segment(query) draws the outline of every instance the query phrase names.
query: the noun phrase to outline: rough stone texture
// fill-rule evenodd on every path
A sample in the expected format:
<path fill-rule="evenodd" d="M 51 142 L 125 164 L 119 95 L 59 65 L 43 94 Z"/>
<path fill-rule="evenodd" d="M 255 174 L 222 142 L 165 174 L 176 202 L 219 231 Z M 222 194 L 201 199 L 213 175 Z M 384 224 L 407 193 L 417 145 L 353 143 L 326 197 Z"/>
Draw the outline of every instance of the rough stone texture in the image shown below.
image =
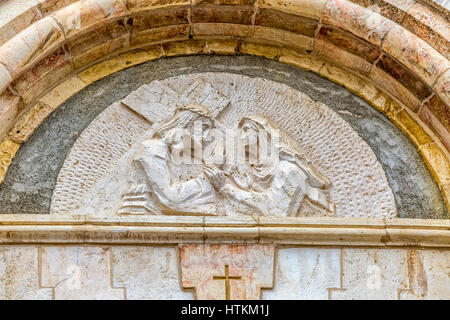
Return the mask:
<path fill-rule="evenodd" d="M 73 95 L 78 92 L 86 86 L 86 83 L 81 80 L 78 76 L 74 76 L 61 83 L 54 88 L 47 94 L 40 99 L 40 103 L 41 102 L 55 109 L 60 106 L 63 102 Z"/>
<path fill-rule="evenodd" d="M 390 30 L 383 42 L 382 46 L 383 50 L 397 59 L 418 76 L 428 85 L 433 85 L 437 78 L 447 70 L 450 66 L 450 62 L 438 52 L 418 37 L 408 31 L 397 25 Z"/>
<path fill-rule="evenodd" d="M 84 131 L 82 135 L 83 139 L 78 139 L 74 146 L 79 151 L 74 154 L 70 153 L 67 158 L 66 167 L 61 169 L 54 192 L 52 203 L 52 211 L 59 212 L 72 212 L 81 205 L 80 201 L 86 190 L 91 188 L 102 178 L 110 174 L 111 170 L 119 161 L 122 156 L 129 150 L 131 145 L 140 139 L 144 135 L 145 131 L 151 129 L 150 124 L 146 122 L 141 118 L 136 116 L 133 112 L 121 106 L 118 101 L 102 113 L 103 117 L 89 125 L 89 130 Z M 100 198 L 107 202 L 104 196 L 111 196 L 121 192 L 116 191 L 105 194 L 105 185 L 100 193 L 104 194 Z M 103 150 L 101 157 L 95 157 L 99 150 Z M 117 171 L 112 175 L 117 177 Z M 113 180 L 109 183 L 114 185 Z M 116 121 L 120 119 L 123 121 Z M 100 132 L 104 134 L 97 134 Z"/>
<path fill-rule="evenodd" d="M 376 46 L 380 46 L 384 37 L 395 24 L 390 20 L 372 11 L 344 0 L 328 0 L 325 6 L 322 18 L 322 23 L 327 24 L 347 30 L 351 32 L 355 35 L 366 40 Z"/>
<path fill-rule="evenodd" d="M 110 248 L 98 247 L 86 247 L 69 246 L 65 247 L 46 247 L 42 248 L 41 264 L 41 286 L 54 289 L 54 298 L 58 300 L 77 299 L 100 299 L 117 300 L 125 298 L 125 290 L 122 288 L 113 288 L 111 274 Z"/>
<path fill-rule="evenodd" d="M 405 14 L 406 11 L 414 4 L 414 0 L 350 0 L 353 2 L 361 6 L 368 8 L 373 11 L 388 18 L 396 23 L 400 23 Z"/>
<path fill-rule="evenodd" d="M 18 299 L 25 300 L 31 299 L 42 300 L 52 299 L 52 288 L 42 288 L 40 285 L 38 261 L 38 247 L 25 246 L 23 247 L 0 247 L 0 300 L 14 300 Z"/>
<path fill-rule="evenodd" d="M 443 102 L 437 95 L 433 95 L 422 107 L 419 111 L 419 116 L 423 122 L 424 122 L 436 132 L 443 143 L 449 150 L 450 146 L 450 106 Z"/>
<path fill-rule="evenodd" d="M 420 3 L 415 3 L 409 10 L 402 23 L 403 26 L 424 40 L 440 52 L 448 59 L 450 58 L 450 23 L 445 15 L 427 6 Z"/>
<path fill-rule="evenodd" d="M 240 299 L 315 299 L 384 299 L 393 300 L 416 299 L 450 299 L 450 250 L 354 248 L 280 247 L 274 252 L 274 246 L 250 245 L 181 245 L 178 256 L 176 247 L 154 246 L 45 246 L 1 246 L 0 251 L 0 299 L 57 299 L 125 299 L 129 300 L 144 299 L 226 299 Z M 227 290 L 224 277 L 227 269 L 230 277 Z"/>
<path fill-rule="evenodd" d="M 450 277 L 447 251 L 423 250 L 400 250 L 394 249 L 390 250 L 370 249 L 343 249 L 341 254 L 342 264 L 342 287 L 331 291 L 330 299 L 369 299 L 373 300 L 386 299 L 390 300 L 417 299 L 448 299 L 450 295 L 449 285 Z"/>
<path fill-rule="evenodd" d="M 99 20 L 106 19 L 104 20 L 113 19 L 127 12 L 124 2 L 121 0 L 104 0 L 100 1 L 92 0 L 86 0 L 84 1 L 75 3 L 55 12 L 51 16 L 57 21 L 64 31 L 66 39 L 68 39 L 74 36 L 81 31 L 93 26 L 98 23 Z"/>
<path fill-rule="evenodd" d="M 194 297 L 192 292 L 185 292 L 180 288 L 181 280 L 179 276 L 179 270 L 177 253 L 175 248 L 153 247 L 112 247 L 112 283 L 114 287 L 122 287 L 126 289 L 126 298 L 132 300 L 141 300 L 145 299 L 158 300 L 172 299 L 187 300 L 192 300 Z"/>
<path fill-rule="evenodd" d="M 247 246 L 221 245 L 184 245 L 180 247 L 180 263 L 183 288 L 195 288 L 196 298 L 200 300 L 210 299 L 229 300 L 259 300 L 261 295 L 261 288 L 272 288 L 273 284 L 274 252 L 274 246 L 251 245 Z"/>
<path fill-rule="evenodd" d="M 12 125 L 13 119 L 17 116 L 20 111 L 22 104 L 20 100 L 20 97 L 12 94 L 7 90 L 0 95 L 0 134 L 3 134 Z"/>
<path fill-rule="evenodd" d="M 14 37 L 0 47 L 0 61 L 8 70 L 12 77 L 16 77 L 19 73 L 51 52 L 65 40 L 62 32 L 56 22 L 52 19 L 48 17 L 36 22 Z"/>
<path fill-rule="evenodd" d="M 0 181 L 2 181 L 5 176 L 8 167 L 11 162 L 12 159 L 19 148 L 19 144 L 15 143 L 9 139 L 4 139 L 0 144 Z"/>
<path fill-rule="evenodd" d="M 38 0 L 5 0 L 0 3 L 0 46 L 21 31 L 33 23 L 42 18 L 42 14 L 37 8 Z"/>
<path fill-rule="evenodd" d="M 261 8 L 265 8 L 278 10 L 289 13 L 300 15 L 318 20 L 321 17 L 326 0 L 308 0 L 304 1 L 296 0 L 288 0 L 283 2 L 275 0 L 257 0 L 257 6 Z"/>
<path fill-rule="evenodd" d="M 373 299 L 377 300 L 382 299 L 396 300 L 398 297 L 398 290 L 407 288 L 408 268 L 406 256 L 407 250 L 385 250 L 369 249 L 365 250 L 355 249 L 345 249 L 341 254 L 343 268 L 342 273 L 342 286 L 336 290 L 331 291 L 331 299 L 335 300 L 346 299 Z"/>
<path fill-rule="evenodd" d="M 263 291 L 263 299 L 284 299 L 307 300 L 326 300 L 329 296 L 329 288 L 338 288 L 340 285 L 340 276 L 341 272 L 340 259 L 340 249 L 293 248 L 278 250 L 277 261 L 277 265 L 275 277 L 276 281 L 273 290 Z"/>
<path fill-rule="evenodd" d="M 278 169 L 284 174 L 274 177 L 274 182 L 268 190 L 253 193 L 242 185 L 236 190 L 228 183 L 224 190 L 218 191 L 224 199 L 222 206 L 226 215 L 253 214 L 287 216 L 286 207 L 295 210 L 288 215 L 327 215 L 345 217 L 395 217 L 397 213 L 395 202 L 384 172 L 370 148 L 342 118 L 323 104 L 318 104 L 306 95 L 289 87 L 264 79 L 247 77 L 225 73 L 200 73 L 195 75 L 181 76 L 153 82 L 140 88 L 122 100 L 121 104 L 115 103 L 98 116 L 81 135 L 70 151 L 59 174 L 52 200 L 51 213 L 92 213 L 109 216 L 114 212 L 126 192 L 123 188 L 130 183 L 131 198 L 135 200 L 139 187 L 129 181 L 131 164 L 124 158 L 132 156 L 133 143 L 142 141 L 144 129 L 150 130 L 150 125 L 170 119 L 175 107 L 182 105 L 183 101 L 201 104 L 208 108 L 225 129 L 235 130 L 243 117 L 258 114 L 269 119 L 280 129 L 282 134 L 292 139 L 293 146 L 299 150 L 300 157 L 306 157 L 315 168 L 331 182 L 329 189 L 331 203 L 322 203 L 326 212 L 318 213 L 303 207 L 298 210 L 291 208 L 291 198 L 278 187 L 286 182 L 282 175 L 291 175 L 301 180 L 295 171 L 282 171 L 282 165 Z M 248 207 L 236 205 L 235 193 L 243 189 L 256 197 L 265 194 L 264 198 L 278 197 L 278 204 L 264 202 L 260 199 L 254 201 L 259 204 Z M 203 213 L 216 212 L 214 204 L 214 210 L 207 206 L 197 209 Z M 196 210 L 187 204 L 181 214 Z M 141 117 L 125 109 L 119 110 L 125 104 Z M 163 205 L 177 211 L 169 200 Z M 142 117 L 148 120 L 147 127 L 142 124 Z M 198 170 L 193 169 L 190 174 L 197 177 Z M 150 186 L 154 182 L 148 177 Z M 161 197 L 171 197 L 164 193 Z M 139 205 L 132 201 L 134 207 Z M 208 189 L 207 185 L 201 189 Z"/>
<path fill-rule="evenodd" d="M 115 101 L 121 99 L 140 86 L 153 80 L 192 72 L 209 71 L 229 72 L 262 77 L 287 84 L 328 105 L 346 120 L 372 148 L 385 171 L 396 200 L 400 217 L 445 217 L 446 211 L 439 190 L 413 145 L 387 118 L 344 89 L 313 74 L 263 58 L 247 57 L 236 57 L 202 56 L 166 59 L 143 64 L 120 72 L 95 83 L 71 98 L 45 120 L 28 142 L 22 145 L 8 171 L 8 175 L 0 188 L 0 200 L 2 204 L 2 213 L 48 213 L 52 194 L 57 175 L 68 150 L 81 132 L 94 117 Z"/>
<path fill-rule="evenodd" d="M 9 84 L 12 80 L 12 79 L 9 73 L 6 69 L 6 68 L 1 65 L 0 66 L 0 92 L 2 92 Z"/>
<path fill-rule="evenodd" d="M 53 111 L 53 108 L 46 104 L 40 102 L 35 105 L 22 116 L 19 121 L 15 123 L 8 136 L 15 141 L 21 142 L 26 141 L 33 132 L 34 128 L 40 125 L 45 118 Z"/>

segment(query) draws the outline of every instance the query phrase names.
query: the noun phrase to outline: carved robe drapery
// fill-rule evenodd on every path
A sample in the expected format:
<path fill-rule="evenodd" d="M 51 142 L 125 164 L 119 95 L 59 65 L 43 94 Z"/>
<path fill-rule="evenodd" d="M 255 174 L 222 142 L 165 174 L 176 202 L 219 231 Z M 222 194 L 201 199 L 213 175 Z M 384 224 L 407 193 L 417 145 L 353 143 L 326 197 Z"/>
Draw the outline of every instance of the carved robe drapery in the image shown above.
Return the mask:
<path fill-rule="evenodd" d="M 215 192 L 208 180 L 201 172 L 195 177 L 191 179 L 184 179 L 177 173 L 177 169 L 181 164 L 174 165 L 173 160 L 168 147 L 164 142 L 158 139 L 152 139 L 143 142 L 140 149 L 136 153 L 133 160 L 129 191 L 123 198 L 120 213 L 139 214 L 191 214 L 214 215 L 217 213 Z M 194 174 L 195 165 L 190 165 L 192 170 L 189 174 Z"/>

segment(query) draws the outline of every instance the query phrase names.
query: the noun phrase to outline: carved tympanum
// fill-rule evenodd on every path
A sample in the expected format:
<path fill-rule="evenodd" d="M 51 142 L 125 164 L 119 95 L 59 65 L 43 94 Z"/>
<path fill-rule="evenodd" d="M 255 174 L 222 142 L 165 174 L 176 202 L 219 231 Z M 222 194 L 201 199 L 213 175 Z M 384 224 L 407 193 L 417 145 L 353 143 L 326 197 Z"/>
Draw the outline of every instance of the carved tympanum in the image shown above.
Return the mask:
<path fill-rule="evenodd" d="M 239 121 L 238 130 L 230 131 L 217 121 L 207 107 L 197 104 L 188 104 L 176 110 L 174 116 L 160 126 L 152 138 L 142 141 L 134 154 L 129 176 L 129 189 L 122 199 L 120 213 L 131 214 L 186 214 L 209 215 L 231 215 L 248 214 L 284 216 L 298 216 L 301 210 L 313 209 L 334 213 L 334 206 L 329 195 L 330 180 L 318 171 L 288 140 L 269 120 L 260 115 L 244 117 Z M 205 154 L 205 150 L 212 150 L 212 154 Z"/>

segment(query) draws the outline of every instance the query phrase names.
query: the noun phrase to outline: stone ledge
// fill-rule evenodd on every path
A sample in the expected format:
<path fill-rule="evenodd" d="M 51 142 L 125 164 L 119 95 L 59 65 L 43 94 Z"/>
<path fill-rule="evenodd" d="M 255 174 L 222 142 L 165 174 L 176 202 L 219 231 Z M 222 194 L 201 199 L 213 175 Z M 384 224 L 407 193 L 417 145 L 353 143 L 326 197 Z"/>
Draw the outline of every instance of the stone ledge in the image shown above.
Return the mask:
<path fill-rule="evenodd" d="M 450 247 L 450 220 L 404 219 L 338 218 L 313 218 L 293 217 L 289 218 L 273 217 L 210 217 L 188 216 L 111 216 L 107 222 L 89 215 L 73 217 L 55 214 L 42 216 L 34 215 L 0 215 L 0 244 L 46 244 L 50 243 L 83 244 L 163 244 L 186 243 L 262 243 L 281 244 L 343 246 L 398 247 Z"/>

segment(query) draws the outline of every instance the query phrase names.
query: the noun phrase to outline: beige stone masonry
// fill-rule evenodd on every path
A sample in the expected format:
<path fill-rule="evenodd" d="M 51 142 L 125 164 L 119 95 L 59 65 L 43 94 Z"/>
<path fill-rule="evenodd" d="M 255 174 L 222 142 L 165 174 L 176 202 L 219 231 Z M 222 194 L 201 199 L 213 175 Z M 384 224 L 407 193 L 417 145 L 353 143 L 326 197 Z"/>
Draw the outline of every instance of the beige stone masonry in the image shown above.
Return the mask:
<path fill-rule="evenodd" d="M 19 148 L 20 146 L 19 144 L 15 143 L 8 139 L 4 139 L 0 144 L 0 182 L 3 181 L 7 171 L 7 169 L 12 160 L 12 159 Z"/>
<path fill-rule="evenodd" d="M 276 218 L 262 217 L 253 219 L 242 219 L 218 218 L 163 216 L 114 216 L 106 220 L 89 216 L 72 217 L 63 215 L 24 215 L 0 215 L 0 244 L 47 244 L 51 243 L 74 244 L 99 244 L 103 243 L 120 244 L 165 244 L 188 243 L 231 243 L 235 244 L 258 243 L 265 244 L 343 246 L 341 245 L 382 247 L 450 247 L 450 220 L 399 219 L 341 218 Z"/>
<path fill-rule="evenodd" d="M 77 247 L 73 246 L 61 247 L 50 247 L 41 248 L 40 260 L 41 262 L 40 270 L 41 274 L 40 282 L 42 287 L 47 288 L 52 288 L 55 300 L 90 299 L 94 299 L 122 300 L 126 298 L 124 288 L 112 288 L 111 277 L 111 273 L 110 248 L 98 247 Z"/>
<path fill-rule="evenodd" d="M 273 287 L 273 278 L 274 258 L 275 247 L 264 245 L 250 245 L 246 246 L 230 245 L 182 245 L 180 248 L 180 260 L 182 283 L 183 287 L 187 289 L 194 289 L 196 294 L 196 298 L 200 300 L 259 300 L 261 295 L 261 289 Z"/>
<path fill-rule="evenodd" d="M 5 246 L 0 247 L 0 299 L 39 299 L 44 300 L 87 299 L 121 299 L 125 300 L 148 299 L 233 299 L 237 298 L 256 299 L 388 299 L 393 300 L 416 299 L 450 299 L 449 251 L 445 249 L 386 248 L 349 247 L 333 248 L 310 246 L 212 245 L 181 245 L 120 246 L 103 244 L 96 246 L 75 245 Z"/>

